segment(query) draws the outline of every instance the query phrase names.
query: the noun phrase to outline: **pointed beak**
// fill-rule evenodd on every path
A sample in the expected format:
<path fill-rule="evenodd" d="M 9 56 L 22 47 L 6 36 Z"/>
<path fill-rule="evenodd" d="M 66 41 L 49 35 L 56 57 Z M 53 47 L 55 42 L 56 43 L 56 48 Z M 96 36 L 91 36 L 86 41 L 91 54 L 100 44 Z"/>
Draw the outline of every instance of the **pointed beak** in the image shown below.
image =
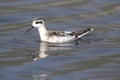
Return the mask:
<path fill-rule="evenodd" d="M 25 33 L 29 32 L 30 30 L 34 28 L 33 26 L 29 28 Z"/>

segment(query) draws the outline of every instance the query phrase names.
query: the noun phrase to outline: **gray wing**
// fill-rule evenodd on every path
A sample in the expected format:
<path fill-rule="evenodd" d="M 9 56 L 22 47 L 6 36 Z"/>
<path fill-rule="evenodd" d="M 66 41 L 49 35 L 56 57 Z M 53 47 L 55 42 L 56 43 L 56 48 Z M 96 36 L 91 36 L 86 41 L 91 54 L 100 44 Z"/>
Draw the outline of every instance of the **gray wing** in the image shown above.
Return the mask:
<path fill-rule="evenodd" d="M 56 30 L 52 31 L 54 30 L 49 30 L 49 35 L 62 36 L 75 36 L 76 38 L 80 35 L 82 35 L 88 33 L 94 29 L 92 28 L 88 28 L 84 30 L 72 31 L 63 31 L 65 30 L 58 31 Z"/>
<path fill-rule="evenodd" d="M 60 36 L 73 36 L 72 33 L 73 35 L 73 31 L 68 31 L 60 30 L 62 31 L 54 30 L 49 30 L 49 35 Z"/>

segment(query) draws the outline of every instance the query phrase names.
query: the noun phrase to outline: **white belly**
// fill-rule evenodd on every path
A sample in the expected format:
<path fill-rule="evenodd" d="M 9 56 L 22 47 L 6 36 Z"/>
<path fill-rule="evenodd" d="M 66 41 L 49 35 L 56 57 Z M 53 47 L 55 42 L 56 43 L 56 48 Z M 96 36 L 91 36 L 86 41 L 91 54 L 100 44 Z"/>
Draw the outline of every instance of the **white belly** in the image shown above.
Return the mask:
<path fill-rule="evenodd" d="M 75 40 L 75 37 L 73 36 L 53 36 L 55 37 L 51 37 L 45 42 L 56 43 L 64 43 L 69 42 Z"/>

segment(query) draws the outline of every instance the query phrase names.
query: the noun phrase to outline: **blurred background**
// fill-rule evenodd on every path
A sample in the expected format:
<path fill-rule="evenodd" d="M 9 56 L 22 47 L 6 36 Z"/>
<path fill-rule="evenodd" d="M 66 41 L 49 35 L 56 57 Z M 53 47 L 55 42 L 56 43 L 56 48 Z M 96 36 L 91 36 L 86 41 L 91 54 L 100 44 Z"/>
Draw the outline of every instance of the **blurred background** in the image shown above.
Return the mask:
<path fill-rule="evenodd" d="M 120 80 L 120 0 L 0 0 L 0 80 L 16 79 L 17 80 Z M 76 43 L 56 44 L 51 44 L 40 42 L 38 31 L 34 29 L 29 32 L 25 34 L 26 30 L 31 27 L 32 20 L 37 17 L 39 17 L 45 20 L 45 23 L 48 29 L 69 30 L 73 30 L 84 29 L 92 27 L 96 30 L 85 36 L 81 40 Z M 34 56 L 36 60 L 32 60 Z"/>

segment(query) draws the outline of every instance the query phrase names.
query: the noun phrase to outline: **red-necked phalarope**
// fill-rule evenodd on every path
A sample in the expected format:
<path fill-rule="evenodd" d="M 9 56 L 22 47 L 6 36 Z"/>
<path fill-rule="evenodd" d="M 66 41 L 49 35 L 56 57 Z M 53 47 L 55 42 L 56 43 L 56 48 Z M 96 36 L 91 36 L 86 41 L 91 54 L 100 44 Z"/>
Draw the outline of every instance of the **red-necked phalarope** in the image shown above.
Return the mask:
<path fill-rule="evenodd" d="M 48 30 L 45 26 L 45 22 L 40 18 L 35 18 L 32 23 L 32 27 L 25 32 L 27 32 L 31 30 L 31 29 L 35 27 L 36 28 L 38 29 L 41 40 L 42 41 L 52 43 L 64 43 L 76 40 L 80 39 L 81 37 L 85 35 L 94 30 L 94 28 L 88 28 L 84 30 L 73 31 L 69 31 L 59 30 L 61 31 L 55 30 Z"/>

